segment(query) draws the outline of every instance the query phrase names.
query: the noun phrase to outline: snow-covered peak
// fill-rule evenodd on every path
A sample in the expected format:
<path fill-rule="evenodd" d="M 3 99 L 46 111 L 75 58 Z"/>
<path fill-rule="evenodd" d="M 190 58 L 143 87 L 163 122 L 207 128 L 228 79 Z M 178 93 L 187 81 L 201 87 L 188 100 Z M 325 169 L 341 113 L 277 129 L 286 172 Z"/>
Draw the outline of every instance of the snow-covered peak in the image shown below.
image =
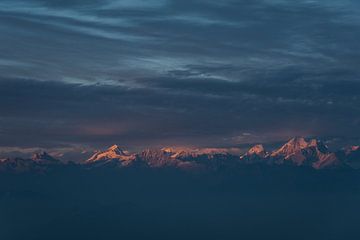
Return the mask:
<path fill-rule="evenodd" d="M 308 141 L 301 137 L 295 137 L 290 140 L 280 148 L 272 153 L 271 156 L 275 157 L 278 156 L 288 156 L 300 151 L 303 149 L 309 148 L 311 147 L 316 149 L 314 150 L 324 153 L 328 152 L 328 147 L 321 141 L 317 139 L 311 139 Z"/>
<path fill-rule="evenodd" d="M 31 160 L 37 163 L 46 165 L 51 164 L 59 164 L 60 162 L 61 161 L 57 159 L 52 156 L 46 152 L 39 152 L 41 153 L 36 153 L 32 156 Z"/>
<path fill-rule="evenodd" d="M 350 152 L 360 151 L 358 150 L 360 150 L 360 146 L 351 146 L 346 149 Z"/>
<path fill-rule="evenodd" d="M 309 146 L 309 144 L 304 138 L 300 137 L 296 137 L 291 139 L 280 148 L 272 153 L 271 156 L 286 156 L 294 153 Z"/>
<path fill-rule="evenodd" d="M 325 153 L 326 152 L 328 151 L 328 147 L 321 141 L 317 139 L 311 139 L 308 144 L 308 147 L 314 147 L 321 152 Z"/>
<path fill-rule="evenodd" d="M 304 138 L 293 138 L 290 140 L 277 150 L 272 153 L 272 156 L 283 155 L 287 155 L 292 153 L 300 149 L 307 147 L 308 145 Z"/>
<path fill-rule="evenodd" d="M 107 149 L 110 151 L 116 151 L 120 150 L 119 146 L 115 144 L 116 145 L 113 145 Z"/>
<path fill-rule="evenodd" d="M 121 155 L 128 155 L 129 153 L 129 152 L 124 150 L 117 145 L 116 144 L 112 146 L 107 149 L 107 152 L 116 153 L 114 154 Z"/>
<path fill-rule="evenodd" d="M 60 161 L 56 159 L 50 155 L 46 152 L 42 152 L 40 153 L 35 153 L 32 157 L 31 159 L 36 162 L 45 162 L 49 163 L 54 162 L 58 162 Z"/>
<path fill-rule="evenodd" d="M 257 145 L 256 145 L 249 149 L 247 153 L 249 155 L 265 155 L 265 150 L 263 146 L 264 145 L 259 144 Z"/>
<path fill-rule="evenodd" d="M 124 161 L 133 159 L 134 157 L 134 155 L 129 153 L 128 151 L 125 151 L 118 147 L 120 146 L 117 145 L 113 145 L 106 150 L 104 151 L 100 151 L 96 152 L 93 156 L 88 159 L 87 162 L 91 162 L 107 160 L 111 160 L 115 159 L 120 161 Z"/>
<path fill-rule="evenodd" d="M 344 148 L 343 151 L 345 154 L 346 155 L 350 155 L 356 153 L 360 153 L 360 146 L 354 145 L 356 146 L 349 146 Z"/>
<path fill-rule="evenodd" d="M 295 137 L 288 141 L 285 145 L 295 148 L 300 149 L 308 147 L 309 143 L 310 142 L 308 142 L 302 137 Z"/>

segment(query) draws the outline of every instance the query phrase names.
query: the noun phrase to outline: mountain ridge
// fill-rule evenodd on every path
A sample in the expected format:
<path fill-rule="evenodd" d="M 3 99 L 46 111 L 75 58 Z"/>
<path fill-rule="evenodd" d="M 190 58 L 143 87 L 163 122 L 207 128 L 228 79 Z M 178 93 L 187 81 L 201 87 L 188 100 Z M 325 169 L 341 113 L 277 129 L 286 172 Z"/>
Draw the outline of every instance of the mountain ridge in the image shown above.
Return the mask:
<path fill-rule="evenodd" d="M 330 151 L 326 144 L 316 138 L 306 139 L 302 137 L 294 137 L 278 148 L 268 152 L 262 144 L 256 144 L 244 153 L 235 153 L 234 148 L 200 148 L 178 147 L 167 147 L 159 149 L 146 149 L 140 152 L 130 152 L 116 145 L 114 145 L 102 151 L 97 151 L 88 159 L 76 165 L 90 169 L 103 167 L 116 168 L 136 167 L 149 168 L 172 168 L 187 171 L 217 170 L 227 168 L 238 168 L 243 165 L 258 164 L 283 166 L 304 167 L 320 170 L 325 169 L 341 169 L 345 168 L 354 169 L 360 169 L 360 146 L 351 146 L 335 151 Z M 37 170 L 44 171 L 55 166 L 65 166 L 69 165 L 44 152 L 34 154 L 32 158 L 28 159 L 16 158 L 3 158 L 0 162 L 0 171 L 6 171 L 23 172 Z"/>

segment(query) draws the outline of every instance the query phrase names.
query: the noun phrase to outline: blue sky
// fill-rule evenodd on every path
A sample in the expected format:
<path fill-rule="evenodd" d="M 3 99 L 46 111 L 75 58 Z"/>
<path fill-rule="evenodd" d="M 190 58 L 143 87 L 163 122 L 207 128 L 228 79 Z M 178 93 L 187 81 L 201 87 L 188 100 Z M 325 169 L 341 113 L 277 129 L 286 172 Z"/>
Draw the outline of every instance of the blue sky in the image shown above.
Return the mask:
<path fill-rule="evenodd" d="M 256 142 L 277 142 L 296 135 L 344 139 L 359 141 L 360 125 L 360 60 L 360 5 L 359 1 L 261 0 L 224 1 L 197 0 L 193 1 L 165 0 L 99 1 L 71 0 L 1 0 L 0 8 L 0 147 L 28 147 L 105 146 L 116 142 L 131 148 L 147 146 L 172 145 L 231 146 Z"/>

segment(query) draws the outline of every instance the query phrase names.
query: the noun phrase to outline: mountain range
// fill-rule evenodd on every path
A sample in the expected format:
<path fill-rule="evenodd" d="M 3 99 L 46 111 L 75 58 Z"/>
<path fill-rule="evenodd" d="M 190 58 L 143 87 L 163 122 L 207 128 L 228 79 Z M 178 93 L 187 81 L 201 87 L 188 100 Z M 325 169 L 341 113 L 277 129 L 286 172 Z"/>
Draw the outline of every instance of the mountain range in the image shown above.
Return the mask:
<path fill-rule="evenodd" d="M 321 141 L 317 139 L 307 139 L 300 137 L 296 137 L 291 139 L 279 148 L 272 151 L 267 151 L 262 144 L 251 147 L 247 152 L 240 154 L 236 149 L 218 148 L 176 148 L 147 149 L 136 153 L 132 153 L 121 148 L 116 144 L 103 151 L 97 151 L 88 159 L 77 164 L 73 163 L 65 163 L 51 156 L 45 152 L 35 154 L 31 159 L 21 158 L 10 158 L 0 159 L 0 172 L 27 172 L 31 171 L 42 172 L 58 167 L 75 166 L 87 169 L 104 168 L 134 168 L 138 167 L 145 168 L 170 168 L 187 171 L 218 171 L 225 168 L 231 169 L 236 168 L 240 168 L 245 165 L 258 164 L 264 165 L 269 167 L 274 166 L 286 166 L 310 168 L 318 170 L 327 169 L 360 169 L 360 146 L 351 146 L 335 151 L 330 151 L 328 147 Z"/>

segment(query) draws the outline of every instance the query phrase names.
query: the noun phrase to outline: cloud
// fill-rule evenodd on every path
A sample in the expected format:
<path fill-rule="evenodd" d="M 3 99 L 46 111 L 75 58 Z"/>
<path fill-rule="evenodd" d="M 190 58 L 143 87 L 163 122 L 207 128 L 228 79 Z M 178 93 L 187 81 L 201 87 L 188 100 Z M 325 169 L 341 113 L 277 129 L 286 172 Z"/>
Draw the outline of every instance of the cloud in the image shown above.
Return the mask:
<path fill-rule="evenodd" d="M 235 82 L 226 82 L 220 80 L 173 78 L 154 81 L 142 79 L 140 81 L 141 88 L 129 88 L 124 86 L 104 85 L 85 85 L 10 79 L 6 81 L 0 81 L 2 100 L 0 106 L 2 114 L 0 132 L 1 138 L 0 145 L 9 146 L 16 144 L 28 147 L 41 146 L 53 147 L 64 144 L 83 144 L 95 147 L 118 143 L 134 148 L 149 145 L 160 145 L 166 142 L 191 145 L 230 145 L 236 143 L 226 140 L 245 132 L 250 132 L 262 139 L 280 137 L 287 138 L 300 132 L 307 135 L 354 137 L 359 134 L 358 124 L 360 111 L 358 94 L 360 83 L 354 81 L 325 83 L 320 80 L 309 85 L 302 83 L 291 84 L 280 82 Z M 245 142 L 251 138 L 245 136 L 242 140 Z"/>
<path fill-rule="evenodd" d="M 0 124 L 1 145 L 45 146 L 52 147 L 69 142 L 73 144 L 106 145 L 116 141 L 125 142 L 134 147 L 167 142 L 211 145 L 236 144 L 230 140 L 242 135 L 241 141 L 255 141 L 257 137 L 268 141 L 296 134 L 353 136 L 359 133 L 359 62 L 358 40 L 360 36 L 358 16 L 360 3 L 353 1 L 289 1 L 251 0 L 217 2 L 205 0 L 187 1 L 173 0 L 163 1 L 83 1 L 5 0 L 0 3 L 0 50 L 2 54 L 0 61 Z M 244 132 L 253 134 L 243 137 Z"/>

